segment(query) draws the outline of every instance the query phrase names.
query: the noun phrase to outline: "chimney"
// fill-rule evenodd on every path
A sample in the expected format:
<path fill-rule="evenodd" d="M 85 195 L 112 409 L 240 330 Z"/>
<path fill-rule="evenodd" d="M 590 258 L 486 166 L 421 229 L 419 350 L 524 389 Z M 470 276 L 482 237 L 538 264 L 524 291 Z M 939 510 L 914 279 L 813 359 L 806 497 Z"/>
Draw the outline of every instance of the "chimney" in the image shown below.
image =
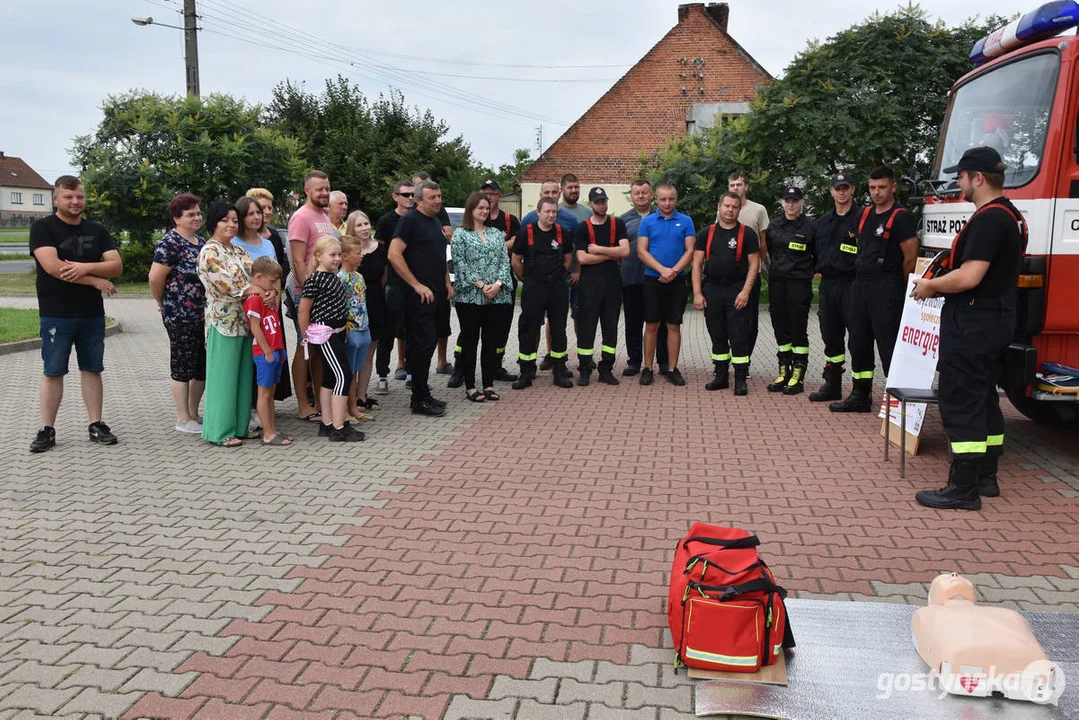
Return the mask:
<path fill-rule="evenodd" d="M 725 33 L 727 33 L 729 14 L 729 8 L 728 3 L 724 2 L 708 4 L 705 8 L 705 11 L 720 28 Z"/>
<path fill-rule="evenodd" d="M 704 9 L 704 3 L 695 3 L 693 4 L 683 4 L 678 6 L 678 22 L 680 23 L 686 20 L 691 9 L 696 8 Z"/>

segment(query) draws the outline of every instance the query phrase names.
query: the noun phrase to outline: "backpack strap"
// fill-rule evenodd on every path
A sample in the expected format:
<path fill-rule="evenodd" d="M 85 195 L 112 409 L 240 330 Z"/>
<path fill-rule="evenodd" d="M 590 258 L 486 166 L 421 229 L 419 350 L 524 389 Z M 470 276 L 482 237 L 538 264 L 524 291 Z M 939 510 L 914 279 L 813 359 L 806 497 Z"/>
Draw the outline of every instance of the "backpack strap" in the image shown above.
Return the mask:
<path fill-rule="evenodd" d="M 711 248 L 715 233 L 716 226 L 714 223 L 709 226 L 706 244 L 705 253 L 705 257 L 706 261 L 710 260 L 710 254 Z"/>
<path fill-rule="evenodd" d="M 691 536 L 684 539 L 682 543 L 683 548 L 688 548 L 689 542 L 699 542 L 722 547 L 726 549 L 746 549 L 760 546 L 760 539 L 755 535 L 750 535 L 745 537 L 733 539 L 726 539 L 697 536 Z"/>

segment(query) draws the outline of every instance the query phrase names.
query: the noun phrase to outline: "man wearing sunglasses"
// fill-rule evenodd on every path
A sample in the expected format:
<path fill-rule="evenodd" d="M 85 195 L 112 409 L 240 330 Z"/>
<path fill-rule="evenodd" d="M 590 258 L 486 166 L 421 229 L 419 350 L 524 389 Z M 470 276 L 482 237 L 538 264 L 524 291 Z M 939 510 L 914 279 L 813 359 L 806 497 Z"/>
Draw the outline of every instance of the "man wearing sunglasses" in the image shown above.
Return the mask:
<path fill-rule="evenodd" d="M 386 394 L 390 390 L 388 381 L 390 352 L 396 337 L 398 364 L 395 379 L 404 380 L 407 376 L 404 352 L 404 333 L 399 292 L 399 279 L 392 266 L 387 263 L 386 302 L 386 314 L 382 335 L 378 340 L 376 352 L 376 370 L 378 380 L 375 392 L 379 394 Z M 376 224 L 375 237 L 380 242 L 388 244 L 393 238 L 399 220 L 414 208 L 414 187 L 410 181 L 403 180 L 395 183 L 392 196 L 396 206 L 380 217 Z"/>

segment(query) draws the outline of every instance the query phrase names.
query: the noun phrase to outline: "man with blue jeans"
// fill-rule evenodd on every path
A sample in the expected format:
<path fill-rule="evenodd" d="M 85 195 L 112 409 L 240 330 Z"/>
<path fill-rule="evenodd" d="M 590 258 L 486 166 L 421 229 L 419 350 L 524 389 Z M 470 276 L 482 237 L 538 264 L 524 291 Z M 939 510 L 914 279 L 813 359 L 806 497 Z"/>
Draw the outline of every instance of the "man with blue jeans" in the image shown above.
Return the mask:
<path fill-rule="evenodd" d="M 40 392 L 42 426 L 30 446 L 31 452 L 44 452 L 55 445 L 55 420 L 61 403 L 71 350 L 75 348 L 81 376 L 81 389 L 90 422 L 88 429 L 90 441 L 105 445 L 117 444 L 117 438 L 102 421 L 102 381 L 105 328 L 105 319 L 102 294 L 113 295 L 115 288 L 109 279 L 122 274 L 122 262 L 113 239 L 102 225 L 82 219 L 85 197 L 81 181 L 74 176 L 62 176 L 56 180 L 53 197 L 56 213 L 35 222 L 30 229 L 29 247 L 36 260 L 38 300 L 44 371 Z"/>
<path fill-rule="evenodd" d="M 642 220 L 638 229 L 638 257 L 645 266 L 644 289 L 644 308 L 645 334 L 643 346 L 644 360 L 639 381 L 642 386 L 655 382 L 652 368 L 660 323 L 666 324 L 669 368 L 666 378 L 672 385 L 685 386 L 685 381 L 677 366 L 680 350 L 680 330 L 688 293 L 684 271 L 691 264 L 697 234 L 691 218 L 676 211 L 677 191 L 673 185 L 664 183 L 658 186 L 655 193 L 658 212 L 650 214 Z"/>

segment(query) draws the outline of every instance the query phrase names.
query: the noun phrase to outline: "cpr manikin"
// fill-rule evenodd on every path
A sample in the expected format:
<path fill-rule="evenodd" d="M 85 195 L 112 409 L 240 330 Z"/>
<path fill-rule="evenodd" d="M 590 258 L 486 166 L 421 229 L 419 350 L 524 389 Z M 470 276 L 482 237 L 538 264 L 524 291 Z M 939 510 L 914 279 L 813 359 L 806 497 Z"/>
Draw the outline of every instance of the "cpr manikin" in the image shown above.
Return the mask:
<path fill-rule="evenodd" d="M 1055 691 L 1061 683 L 1058 668 L 1046 658 L 1027 621 L 1017 612 L 1007 608 L 976 605 L 973 583 L 956 573 L 938 575 L 932 582 L 927 606 L 914 612 L 911 623 L 914 642 L 919 655 L 940 678 L 941 688 L 953 694 L 982 697 L 997 693 L 1012 699 L 1054 704 L 1060 693 Z"/>

